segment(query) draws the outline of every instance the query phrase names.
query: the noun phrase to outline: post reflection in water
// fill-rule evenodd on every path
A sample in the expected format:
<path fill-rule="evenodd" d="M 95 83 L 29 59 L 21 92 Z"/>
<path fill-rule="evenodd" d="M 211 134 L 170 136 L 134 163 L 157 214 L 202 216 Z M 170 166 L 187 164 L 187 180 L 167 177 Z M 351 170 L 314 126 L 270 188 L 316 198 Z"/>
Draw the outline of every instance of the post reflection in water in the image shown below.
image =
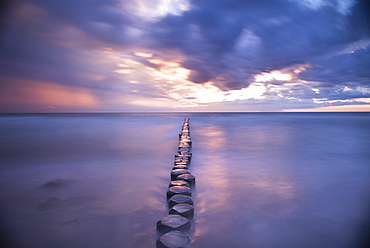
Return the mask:
<path fill-rule="evenodd" d="M 197 169 L 198 180 L 197 187 L 197 210 L 195 239 L 193 243 L 202 242 L 197 239 L 209 235 L 216 237 L 224 237 L 216 242 L 212 245 L 224 245 L 226 246 L 230 244 L 230 238 L 239 239 L 243 236 L 248 236 L 248 230 L 256 232 L 268 224 L 269 219 L 277 219 L 279 214 L 291 212 L 292 206 L 281 207 L 283 203 L 294 198 L 295 194 L 294 184 L 284 172 L 273 174 L 266 170 L 255 167 L 254 162 L 245 157 L 236 157 L 229 153 L 230 148 L 229 143 L 234 142 L 229 138 L 234 134 L 226 133 L 222 126 L 213 125 L 210 125 L 194 130 L 199 139 L 193 149 L 200 149 L 196 152 L 199 158 L 194 163 Z M 254 133 L 254 141 L 249 141 L 256 145 L 266 142 L 266 133 L 260 131 L 260 137 Z M 228 230 L 233 230 L 239 224 L 239 231 L 235 233 L 228 233 Z M 256 170 L 245 169 L 253 166 Z M 207 240 L 208 246 L 211 239 Z M 265 218 L 259 218 L 262 214 Z"/>
<path fill-rule="evenodd" d="M 215 212 L 220 210 L 227 211 L 230 205 L 228 203 L 230 195 L 225 189 L 228 188 L 229 178 L 225 176 L 228 172 L 228 168 L 225 164 L 225 159 L 217 151 L 221 150 L 225 147 L 226 143 L 224 132 L 221 127 L 216 126 L 208 126 L 192 131 L 202 135 L 194 146 L 197 147 L 205 147 L 208 149 L 200 152 L 198 156 L 200 158 L 194 163 L 194 167 L 197 171 L 198 178 L 197 185 L 197 193 L 196 197 L 197 201 L 197 205 L 196 212 L 197 216 L 195 220 L 196 222 L 196 227 L 194 237 L 194 241 L 196 241 L 198 236 L 202 236 L 208 233 L 210 227 L 206 217 Z"/>
<path fill-rule="evenodd" d="M 356 236 L 357 228 L 353 223 L 356 218 L 364 221 L 367 199 L 358 207 L 344 202 L 355 200 L 360 203 L 366 191 L 366 179 L 359 171 L 369 175 L 369 170 L 364 166 L 365 160 L 354 170 L 350 161 L 358 159 L 349 154 L 344 160 L 339 155 L 343 148 L 352 147 L 347 143 L 364 143 L 351 136 L 353 127 L 348 122 L 341 127 L 340 136 L 333 134 L 333 128 L 324 121 L 318 125 L 321 116 L 290 116 L 286 119 L 277 115 L 251 115 L 213 114 L 213 118 L 209 118 L 205 115 L 200 114 L 192 119 L 200 121 L 193 125 L 194 154 L 193 161 L 193 170 L 198 176 L 196 197 L 197 205 L 195 214 L 196 228 L 192 247 L 344 247 L 348 247 Z M 352 184 L 343 186 L 342 178 L 344 178 Z M 353 209 L 362 210 L 355 213 Z"/>

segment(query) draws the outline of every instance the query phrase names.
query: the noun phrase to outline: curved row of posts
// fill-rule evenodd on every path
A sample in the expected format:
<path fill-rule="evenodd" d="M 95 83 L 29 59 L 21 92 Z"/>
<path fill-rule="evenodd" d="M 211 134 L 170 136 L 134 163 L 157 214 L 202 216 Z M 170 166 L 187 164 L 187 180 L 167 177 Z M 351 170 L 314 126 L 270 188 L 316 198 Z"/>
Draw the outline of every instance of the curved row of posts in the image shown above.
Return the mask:
<path fill-rule="evenodd" d="M 167 193 L 167 197 L 169 210 L 169 214 L 161 219 L 157 223 L 157 231 L 161 234 L 156 243 L 157 248 L 164 248 L 185 247 L 190 241 L 190 239 L 186 233 L 190 230 L 191 226 L 190 219 L 193 219 L 194 212 L 192 194 L 192 189 L 195 184 L 195 176 L 191 174 L 188 168 L 189 167 L 192 155 L 191 150 L 192 141 L 190 135 L 189 118 L 187 115 L 183 124 L 181 133 L 179 136 L 178 152 L 175 156 L 174 165 L 171 171 L 171 179 Z"/>

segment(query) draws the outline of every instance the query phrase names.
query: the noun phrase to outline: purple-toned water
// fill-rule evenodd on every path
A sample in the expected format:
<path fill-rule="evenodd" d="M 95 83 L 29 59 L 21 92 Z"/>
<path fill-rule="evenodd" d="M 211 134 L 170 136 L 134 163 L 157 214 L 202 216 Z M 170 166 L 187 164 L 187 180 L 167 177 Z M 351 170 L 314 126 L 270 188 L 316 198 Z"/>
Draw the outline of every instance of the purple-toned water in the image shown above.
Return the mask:
<path fill-rule="evenodd" d="M 326 247 L 346 248 L 364 245 L 365 234 L 369 228 L 370 190 L 370 113 L 300 113 L 207 113 L 190 113 L 190 124 L 193 143 L 193 157 L 190 170 L 198 178 L 194 195 L 195 215 L 190 235 L 192 240 L 189 247 L 232 247 L 271 248 L 280 247 Z M 101 247 L 154 247 L 157 237 L 156 222 L 166 214 L 166 192 L 178 139 L 185 113 L 137 113 L 133 114 L 70 114 L 0 115 L 0 213 L 2 240 L 9 247 L 62 248 Z M 45 184 L 55 179 L 54 184 Z"/>

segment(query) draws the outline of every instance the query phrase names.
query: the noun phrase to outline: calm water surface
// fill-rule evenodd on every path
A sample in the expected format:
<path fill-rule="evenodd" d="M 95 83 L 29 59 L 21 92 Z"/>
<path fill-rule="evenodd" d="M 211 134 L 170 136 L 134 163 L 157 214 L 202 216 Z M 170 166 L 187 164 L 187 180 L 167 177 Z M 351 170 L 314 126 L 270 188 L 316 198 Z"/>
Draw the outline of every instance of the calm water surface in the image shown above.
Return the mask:
<path fill-rule="evenodd" d="M 198 177 L 194 194 L 195 216 L 190 234 L 192 241 L 189 247 L 250 247 L 254 248 L 295 247 L 334 247 L 338 248 L 361 247 L 369 227 L 370 183 L 370 113 L 346 114 L 334 113 L 328 114 L 260 113 L 252 114 L 192 113 L 190 117 L 191 136 L 193 140 L 193 158 L 190 170 Z M 166 192 L 180 130 L 185 114 L 153 114 L 55 114 L 33 115 L 0 115 L 0 214 L 2 239 L 11 247 L 57 248 L 62 247 L 154 247 L 157 237 L 155 223 L 166 214 Z M 46 184 L 57 178 L 56 184 Z"/>

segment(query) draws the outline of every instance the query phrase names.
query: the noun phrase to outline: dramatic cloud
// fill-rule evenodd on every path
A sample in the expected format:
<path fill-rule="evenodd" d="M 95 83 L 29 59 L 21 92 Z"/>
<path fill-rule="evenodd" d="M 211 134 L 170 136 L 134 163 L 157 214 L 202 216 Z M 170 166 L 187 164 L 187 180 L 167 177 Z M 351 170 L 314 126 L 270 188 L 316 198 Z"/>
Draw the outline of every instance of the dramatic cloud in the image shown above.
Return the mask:
<path fill-rule="evenodd" d="M 1 111 L 50 111 L 50 105 L 53 111 L 71 111 L 129 111 L 147 110 L 276 111 L 286 109 L 302 109 L 331 106 L 354 105 L 369 106 L 370 90 L 370 74 L 367 68 L 370 63 L 370 31 L 369 8 L 367 1 L 344 0 L 267 0 L 263 1 L 251 0 L 69 0 L 60 1 L 39 0 L 19 0 L 7 3 L 0 27 L 0 89 Z M 63 96 L 57 101 L 47 97 L 36 97 L 44 86 L 47 94 Z M 86 99 L 77 102 L 77 98 Z"/>

